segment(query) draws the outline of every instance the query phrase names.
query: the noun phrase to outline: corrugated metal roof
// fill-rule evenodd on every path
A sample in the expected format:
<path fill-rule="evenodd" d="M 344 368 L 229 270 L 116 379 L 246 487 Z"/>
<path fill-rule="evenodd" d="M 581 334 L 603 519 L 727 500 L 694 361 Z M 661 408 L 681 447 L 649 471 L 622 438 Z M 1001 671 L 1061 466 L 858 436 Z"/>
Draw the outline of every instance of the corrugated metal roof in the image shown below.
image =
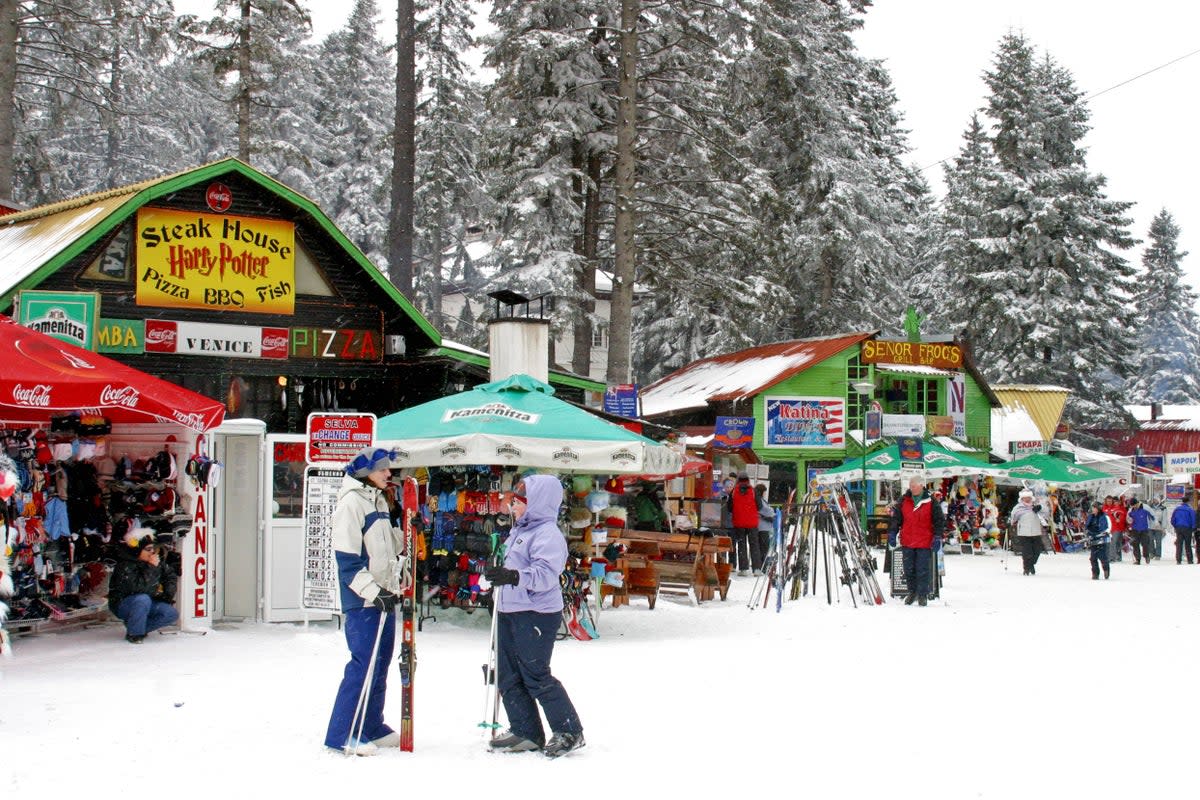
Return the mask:
<path fill-rule="evenodd" d="M 1042 439 L 1048 440 L 1052 439 L 1059 423 L 1070 391 L 1064 388 L 1053 386 L 1005 385 L 992 387 L 993 391 L 1005 407 L 1025 410 L 1033 420 L 1037 427 Z"/>
<path fill-rule="evenodd" d="M 643 416 L 653 416 L 676 411 L 705 407 L 712 402 L 724 402 L 751 397 L 799 372 L 873 336 L 876 332 L 863 332 L 830 337 L 793 340 L 763 345 L 737 352 L 699 360 L 647 386 L 641 394 Z"/>
<path fill-rule="evenodd" d="M 72 206 L 64 204 L 56 213 L 30 215 L 32 211 L 0 218 L 0 287 L 14 287 L 32 275 L 45 263 L 126 202 L 130 195 L 122 193 L 95 200 L 83 205 Z"/>
<path fill-rule="evenodd" d="M 1151 409 L 1149 405 L 1128 405 L 1124 407 L 1140 423 L 1143 430 L 1163 430 L 1200 431 L 1200 406 L 1194 405 L 1171 405 L 1162 405 L 1161 412 L 1156 420 L 1151 420 Z"/>

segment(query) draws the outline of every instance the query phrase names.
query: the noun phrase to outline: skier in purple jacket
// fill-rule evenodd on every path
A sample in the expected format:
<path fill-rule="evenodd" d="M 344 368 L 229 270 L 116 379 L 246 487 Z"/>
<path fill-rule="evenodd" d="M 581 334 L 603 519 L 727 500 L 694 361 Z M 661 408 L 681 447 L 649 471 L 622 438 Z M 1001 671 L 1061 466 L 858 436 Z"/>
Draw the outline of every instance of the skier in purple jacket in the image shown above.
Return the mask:
<path fill-rule="evenodd" d="M 551 674 L 550 663 L 556 635 L 562 618 L 563 603 L 560 577 L 568 556 L 565 537 L 556 524 L 564 492 L 558 479 L 548 475 L 529 475 L 518 484 L 513 512 L 517 519 L 507 539 L 504 566 L 487 569 L 484 576 L 496 587 L 494 613 L 498 613 L 497 628 L 497 683 L 511 729 L 490 742 L 491 751 L 520 752 L 540 750 L 552 759 L 584 746 L 583 730 L 575 709 L 563 685 Z M 547 743 L 537 708 L 540 703 L 553 735 Z"/>

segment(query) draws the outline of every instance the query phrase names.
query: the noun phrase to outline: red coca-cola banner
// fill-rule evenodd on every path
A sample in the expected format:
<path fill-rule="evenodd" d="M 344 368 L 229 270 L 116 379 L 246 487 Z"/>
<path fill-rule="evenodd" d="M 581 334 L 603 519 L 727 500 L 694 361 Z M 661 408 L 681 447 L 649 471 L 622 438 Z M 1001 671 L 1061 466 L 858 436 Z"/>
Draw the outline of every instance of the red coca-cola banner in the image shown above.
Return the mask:
<path fill-rule="evenodd" d="M 0 314 L 0 351 L 6 355 L 0 361 L 0 422 L 46 424 L 50 417 L 76 412 L 82 415 L 101 415 L 114 422 L 173 422 L 197 431 L 205 431 L 220 424 L 226 411 L 222 403 L 147 374 L 99 354 L 79 348 L 18 324 Z M 157 352 L 170 352 L 173 330 L 165 326 L 155 337 Z M 147 331 L 147 351 L 151 340 L 149 325 Z"/>

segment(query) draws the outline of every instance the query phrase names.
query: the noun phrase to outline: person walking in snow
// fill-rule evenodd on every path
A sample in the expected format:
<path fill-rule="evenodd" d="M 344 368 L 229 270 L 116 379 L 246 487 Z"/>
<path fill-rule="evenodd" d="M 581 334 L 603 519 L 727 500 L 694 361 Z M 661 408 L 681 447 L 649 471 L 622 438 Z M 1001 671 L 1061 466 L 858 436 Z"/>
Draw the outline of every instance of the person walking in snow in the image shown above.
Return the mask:
<path fill-rule="evenodd" d="M 1135 499 L 1128 513 L 1132 543 L 1132 548 L 1135 564 L 1144 563 L 1149 564 L 1152 558 L 1152 544 L 1151 525 L 1154 519 L 1150 511 L 1139 501 Z"/>
<path fill-rule="evenodd" d="M 327 727 L 325 746 L 341 751 L 349 746 L 359 756 L 375 755 L 380 747 L 399 747 L 400 735 L 383 721 L 387 674 L 394 650 L 396 621 L 394 611 L 402 590 L 401 581 L 405 556 L 403 533 L 392 525 L 392 511 L 386 491 L 390 476 L 391 454 L 383 448 L 370 447 L 360 450 L 347 465 L 332 519 L 332 541 L 338 576 L 345 637 L 350 654 Z M 359 736 L 351 729 L 377 637 L 379 643 Z"/>
<path fill-rule="evenodd" d="M 933 554 L 940 550 L 945 526 L 945 519 L 939 503 L 935 501 L 919 474 L 909 478 L 909 488 L 901 499 L 893 507 L 888 534 L 889 547 L 901 546 L 904 575 L 908 591 L 904 603 L 911 606 L 915 600 L 921 606 L 926 606 L 931 587 Z"/>
<path fill-rule="evenodd" d="M 564 605 L 560 580 L 568 555 L 566 539 L 556 524 L 564 490 L 555 476 L 533 474 L 519 481 L 513 511 L 516 520 L 507 539 L 504 565 L 485 569 L 485 578 L 496 587 L 495 611 L 497 615 L 497 685 L 509 723 L 509 730 L 491 740 L 488 748 L 494 752 L 524 752 L 541 750 L 546 757 L 555 758 L 585 746 L 582 725 L 571 700 L 561 682 L 551 674 L 550 663 Z M 539 704 L 553 735 L 547 742 L 538 709 Z"/>
<path fill-rule="evenodd" d="M 730 494 L 728 501 L 733 527 L 733 542 L 736 567 L 740 576 L 749 575 L 751 569 L 761 568 L 761 561 L 755 566 L 752 560 L 750 550 L 750 540 L 757 535 L 759 508 L 756 495 L 746 472 L 740 472 L 737 477 L 737 481 Z"/>
<path fill-rule="evenodd" d="M 1153 499 L 1150 504 L 1150 508 L 1152 516 L 1150 528 L 1151 533 L 1153 558 L 1155 560 L 1161 560 L 1162 552 L 1162 543 L 1165 536 L 1163 524 L 1164 510 L 1163 498 L 1160 496 Z"/>
<path fill-rule="evenodd" d="M 1109 530 L 1110 523 L 1108 515 L 1104 512 L 1102 503 L 1095 500 L 1092 504 L 1091 512 L 1086 519 L 1085 526 L 1087 541 L 1090 553 L 1090 563 L 1093 580 L 1098 580 L 1102 566 L 1104 578 L 1108 579 L 1110 575 L 1110 566 L 1108 545 L 1110 537 Z"/>
<path fill-rule="evenodd" d="M 1171 516 L 1171 524 L 1175 532 L 1175 551 L 1177 564 L 1182 564 L 1185 553 L 1188 565 L 1193 563 L 1193 536 L 1196 520 L 1195 512 L 1189 502 L 1185 500 L 1174 509 Z"/>
<path fill-rule="evenodd" d="M 1045 521 L 1041 515 L 1041 506 L 1034 503 L 1033 491 L 1023 488 L 1018 494 L 1018 502 L 1010 514 L 1009 526 L 1016 532 L 1016 542 L 1021 555 L 1025 575 L 1035 575 L 1037 561 L 1043 548 L 1042 531 Z"/>

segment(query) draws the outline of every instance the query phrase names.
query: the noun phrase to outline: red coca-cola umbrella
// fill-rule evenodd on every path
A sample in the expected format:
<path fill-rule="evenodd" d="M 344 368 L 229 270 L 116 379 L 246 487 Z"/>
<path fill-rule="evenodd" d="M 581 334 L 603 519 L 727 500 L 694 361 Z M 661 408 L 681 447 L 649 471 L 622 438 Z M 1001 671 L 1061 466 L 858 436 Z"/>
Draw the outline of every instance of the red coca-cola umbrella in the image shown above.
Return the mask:
<path fill-rule="evenodd" d="M 27 424 L 46 424 L 51 417 L 77 412 L 82 416 L 99 415 L 114 422 L 172 422 L 203 433 L 220 424 L 226 410 L 222 403 L 145 373 L 102 355 L 75 346 L 17 324 L 9 318 L 0 314 L 0 421 Z"/>

